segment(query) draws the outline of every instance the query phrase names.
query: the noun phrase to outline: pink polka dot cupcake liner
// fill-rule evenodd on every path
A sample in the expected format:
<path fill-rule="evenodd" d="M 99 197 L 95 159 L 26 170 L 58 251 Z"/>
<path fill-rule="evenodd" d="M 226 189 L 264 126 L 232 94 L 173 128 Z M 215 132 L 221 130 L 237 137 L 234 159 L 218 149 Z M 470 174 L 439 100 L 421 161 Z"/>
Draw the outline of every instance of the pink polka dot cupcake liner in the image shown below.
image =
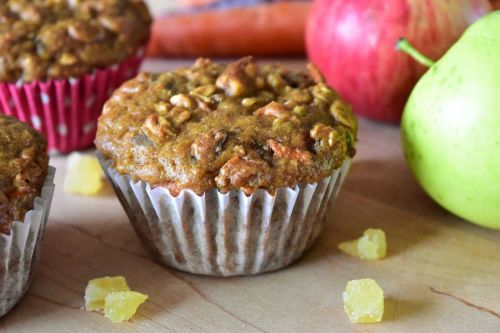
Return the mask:
<path fill-rule="evenodd" d="M 47 136 L 49 154 L 63 154 L 86 148 L 92 145 L 95 138 L 98 117 L 100 116 L 103 106 L 114 90 L 127 80 L 137 75 L 140 66 L 144 57 L 144 48 L 141 48 L 136 54 L 119 63 L 76 78 L 60 79 L 44 81 L 36 81 L 28 83 L 20 82 L 14 83 L 0 82 L 0 113 L 13 116 L 39 130 Z"/>

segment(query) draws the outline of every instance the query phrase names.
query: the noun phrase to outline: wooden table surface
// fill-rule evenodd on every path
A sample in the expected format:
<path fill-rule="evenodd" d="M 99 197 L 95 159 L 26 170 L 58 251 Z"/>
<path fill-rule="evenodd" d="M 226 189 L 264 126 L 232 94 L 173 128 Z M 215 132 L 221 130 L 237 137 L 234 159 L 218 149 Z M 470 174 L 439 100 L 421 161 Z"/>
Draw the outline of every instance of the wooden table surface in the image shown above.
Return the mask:
<path fill-rule="evenodd" d="M 124 212 L 109 186 L 97 197 L 79 197 L 66 194 L 61 190 L 65 172 L 65 157 L 53 157 L 50 163 L 57 167 L 56 192 L 42 250 L 42 256 L 32 288 L 18 306 L 0 321 L 1 332 L 290 332 L 500 332 L 500 232 L 477 227 L 451 215 L 432 202 L 417 185 L 405 163 L 400 146 L 399 128 L 361 119 L 358 152 L 346 182 L 331 210 L 327 213 L 328 225 L 312 250 L 293 266 L 278 272 L 253 277 L 215 278 L 191 275 L 160 266 L 149 259 L 130 225 Z M 84 289 L 89 278 L 124 275 L 133 289 L 146 293 L 151 297 L 131 322 L 114 325 L 99 314 L 82 311 Z M 348 280 L 367 277 L 374 278 L 386 293 L 386 309 L 382 324 L 356 325 L 349 322 L 342 308 L 342 292 Z M 336 247 L 339 242 L 358 237 L 368 226 L 385 229 L 388 239 L 388 257 L 383 261 L 367 262 L 341 254 Z M 146 68 L 156 70 L 177 66 L 182 62 L 148 61 Z M 287 66 L 302 67 L 303 61 L 288 61 Z"/>

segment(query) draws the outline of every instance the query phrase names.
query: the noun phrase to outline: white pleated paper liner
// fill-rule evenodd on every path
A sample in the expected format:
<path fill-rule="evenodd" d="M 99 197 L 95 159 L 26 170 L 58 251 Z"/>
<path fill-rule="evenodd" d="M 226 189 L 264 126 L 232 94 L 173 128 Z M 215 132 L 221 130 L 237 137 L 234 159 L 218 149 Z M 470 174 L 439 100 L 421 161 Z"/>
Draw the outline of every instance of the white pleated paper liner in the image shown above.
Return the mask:
<path fill-rule="evenodd" d="M 319 234 L 323 224 L 323 220 L 328 204 L 336 195 L 349 169 L 350 163 L 349 159 L 330 176 L 317 183 L 298 185 L 294 188 L 279 188 L 274 196 L 262 189 L 249 196 L 237 189 L 224 194 L 215 189 L 200 196 L 190 190 L 184 190 L 175 198 L 167 189 L 160 187 L 152 189 L 150 185 L 141 181 L 134 183 L 128 175 L 122 175 L 113 168 L 111 161 L 105 159 L 98 153 L 101 164 L 138 235 L 154 259 L 170 267 L 196 274 L 227 276 L 256 274 L 280 269 L 290 264 L 301 256 L 313 243 Z"/>
<path fill-rule="evenodd" d="M 34 274 L 40 251 L 40 245 L 47 221 L 54 190 L 54 181 L 55 168 L 49 167 L 48 173 L 40 196 L 35 199 L 34 204 L 34 208 L 26 213 L 24 222 L 15 221 L 12 225 L 10 235 L 0 234 L 0 317 L 4 316 L 6 313 L 18 303 L 28 289 Z"/>

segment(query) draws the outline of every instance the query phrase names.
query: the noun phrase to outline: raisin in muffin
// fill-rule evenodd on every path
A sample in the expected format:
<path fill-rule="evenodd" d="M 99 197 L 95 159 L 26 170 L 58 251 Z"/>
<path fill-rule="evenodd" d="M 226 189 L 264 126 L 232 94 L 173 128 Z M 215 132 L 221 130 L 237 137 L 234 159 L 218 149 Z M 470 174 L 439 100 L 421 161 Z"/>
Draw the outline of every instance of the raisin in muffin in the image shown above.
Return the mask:
<path fill-rule="evenodd" d="M 38 257 L 39 245 L 45 225 L 53 191 L 53 180 L 54 170 L 48 167 L 48 157 L 46 151 L 46 141 L 42 134 L 14 118 L 0 115 L 0 317 L 13 307 L 20 299 L 27 289 L 33 275 L 34 266 Z"/>
<path fill-rule="evenodd" d="M 99 120 L 96 144 L 104 165 L 118 192 L 119 196 L 141 237 L 159 260 L 175 267 L 194 272 L 224 275 L 257 273 L 282 267 L 298 257 L 316 236 L 329 198 L 337 189 L 355 152 L 357 121 L 351 110 L 326 83 L 316 67 L 309 66 L 309 73 L 292 72 L 275 65 L 260 66 L 248 57 L 225 66 L 204 59 L 197 60 L 193 67 L 160 74 L 141 74 L 118 89 L 107 103 Z M 224 234 L 228 221 L 232 221 L 230 230 L 245 233 L 246 241 L 255 236 L 250 250 L 237 242 L 228 248 Z M 272 237 L 294 255 L 284 254 L 280 258 L 259 248 L 260 236 L 267 242 Z M 162 245 L 150 229 L 155 219 L 169 229 L 157 233 L 171 233 Z M 275 256 L 264 263 L 235 262 L 237 256 L 255 256 Z M 208 246 L 196 243 L 197 229 L 202 227 L 213 242 Z M 177 234 L 172 225 L 188 223 L 200 223 L 189 236 L 185 229 L 179 230 L 183 235 Z M 275 220 L 273 228 L 262 229 L 267 217 Z M 234 258 L 221 264 L 219 255 Z M 145 216 L 137 216 L 138 207 L 142 207 Z M 207 252 L 204 260 L 199 256 L 205 246 Z M 293 218 L 297 225 L 293 228 L 287 219 Z M 239 197 L 231 202 L 223 201 L 234 196 Z M 226 244 L 220 246 L 220 237 Z M 190 205 L 193 211 L 185 211 Z M 284 225 L 294 230 L 285 230 Z"/>

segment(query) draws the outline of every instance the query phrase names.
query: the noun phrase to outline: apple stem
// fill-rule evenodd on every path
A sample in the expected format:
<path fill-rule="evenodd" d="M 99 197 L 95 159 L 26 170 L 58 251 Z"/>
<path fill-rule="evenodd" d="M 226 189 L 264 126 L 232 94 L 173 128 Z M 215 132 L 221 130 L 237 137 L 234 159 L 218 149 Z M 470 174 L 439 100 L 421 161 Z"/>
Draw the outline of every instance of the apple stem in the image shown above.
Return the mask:
<path fill-rule="evenodd" d="M 405 53 L 409 55 L 418 62 L 425 66 L 430 67 L 434 65 L 435 63 L 434 61 L 425 56 L 421 53 L 405 38 L 400 38 L 396 44 L 396 49 Z"/>

